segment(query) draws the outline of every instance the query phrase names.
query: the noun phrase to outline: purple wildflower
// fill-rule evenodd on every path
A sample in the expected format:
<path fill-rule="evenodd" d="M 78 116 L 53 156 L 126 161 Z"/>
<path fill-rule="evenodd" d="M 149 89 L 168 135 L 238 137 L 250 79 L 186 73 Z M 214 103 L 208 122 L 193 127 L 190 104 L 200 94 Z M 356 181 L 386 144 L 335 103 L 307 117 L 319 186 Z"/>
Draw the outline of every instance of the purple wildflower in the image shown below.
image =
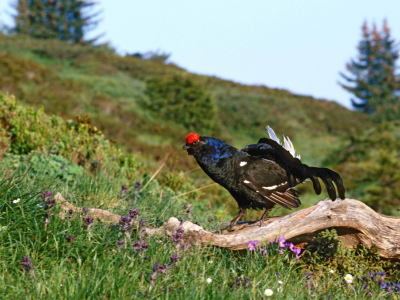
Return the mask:
<path fill-rule="evenodd" d="M 181 257 L 177 254 L 179 253 L 174 253 L 170 258 L 170 263 L 168 264 L 172 265 L 174 263 L 178 262 L 178 261 Z"/>
<path fill-rule="evenodd" d="M 66 237 L 66 239 L 68 243 L 69 244 L 70 244 L 77 238 L 71 235 L 70 235 Z"/>
<path fill-rule="evenodd" d="M 266 255 L 267 251 L 266 249 L 260 248 L 260 251 L 263 255 L 264 257 Z"/>
<path fill-rule="evenodd" d="M 22 262 L 19 264 L 23 266 L 22 272 L 23 271 L 29 271 L 33 270 L 34 266 L 34 264 L 32 263 L 29 255 L 25 255 L 27 256 L 23 256 L 23 262 Z"/>
<path fill-rule="evenodd" d="M 41 197 L 43 201 L 44 205 L 44 209 L 46 209 L 46 210 L 54 206 L 55 202 L 55 199 L 51 199 L 53 192 L 45 190 L 47 191 L 41 191 Z"/>
<path fill-rule="evenodd" d="M 283 248 L 280 249 L 280 254 L 283 254 L 285 249 Z"/>
<path fill-rule="evenodd" d="M 70 209 L 68 211 L 68 216 L 66 217 L 71 218 L 72 217 L 73 211 L 74 210 Z"/>
<path fill-rule="evenodd" d="M 296 254 L 296 259 L 299 259 L 299 254 L 301 253 L 301 249 L 299 248 L 291 248 L 291 251 Z"/>
<path fill-rule="evenodd" d="M 143 219 L 142 218 L 139 222 L 139 226 L 141 227 L 145 227 L 146 225 L 146 223 L 147 221 Z"/>
<path fill-rule="evenodd" d="M 129 216 L 122 216 L 119 221 L 119 226 L 124 233 L 128 231 L 132 228 L 132 218 Z"/>
<path fill-rule="evenodd" d="M 231 286 L 237 288 L 241 286 L 244 286 L 244 288 L 248 288 L 251 283 L 251 282 L 247 277 L 243 276 L 244 277 L 239 277 L 235 280 L 233 280 Z"/>
<path fill-rule="evenodd" d="M 121 198 L 126 198 L 127 195 L 126 194 L 128 190 L 128 186 L 126 185 L 122 185 L 121 190 Z"/>
<path fill-rule="evenodd" d="M 143 250 L 147 250 L 149 247 L 148 243 L 137 240 L 136 242 L 135 240 L 135 243 L 133 247 L 134 248 L 134 252 L 137 252 Z"/>
<path fill-rule="evenodd" d="M 88 216 L 86 217 L 82 217 L 82 219 L 85 224 L 87 229 L 88 229 L 93 225 L 94 219 L 93 217 Z"/>
<path fill-rule="evenodd" d="M 86 215 L 88 213 L 89 209 L 88 207 L 83 207 L 82 210 L 82 215 Z"/>
<path fill-rule="evenodd" d="M 139 180 L 135 182 L 135 189 L 139 189 L 141 187 L 141 183 Z"/>
<path fill-rule="evenodd" d="M 129 211 L 129 215 L 132 219 L 136 219 L 139 214 L 139 213 L 135 208 L 131 208 Z"/>
<path fill-rule="evenodd" d="M 49 191 L 45 190 L 47 191 L 42 191 L 41 193 L 41 197 L 44 202 L 45 202 L 50 199 L 50 198 L 53 193 L 54 192 Z"/>
<path fill-rule="evenodd" d="M 184 233 L 184 229 L 181 227 L 180 226 L 177 230 L 175 235 L 172 235 L 172 239 L 177 242 L 180 242 L 182 238 L 182 234 Z"/>
<path fill-rule="evenodd" d="M 288 247 L 290 250 L 294 247 L 293 243 L 285 243 L 285 247 Z"/>
<path fill-rule="evenodd" d="M 284 236 L 280 236 L 277 240 L 277 244 L 278 243 L 280 247 L 285 247 L 286 238 L 285 240 Z"/>
<path fill-rule="evenodd" d="M 157 261 L 153 266 L 153 274 L 151 274 L 151 279 L 152 277 L 151 283 L 154 284 L 158 275 L 158 274 L 162 273 L 160 274 L 166 275 L 168 272 L 168 265 L 166 264 L 162 264 L 160 265 Z"/>
<path fill-rule="evenodd" d="M 249 241 L 248 244 L 249 251 L 252 251 L 256 249 L 255 247 L 258 245 L 258 241 L 256 240 L 252 241 Z"/>
<path fill-rule="evenodd" d="M 120 238 L 122 239 L 119 239 L 117 243 L 119 245 L 117 246 L 122 246 L 124 243 L 125 242 L 124 239 Z"/>

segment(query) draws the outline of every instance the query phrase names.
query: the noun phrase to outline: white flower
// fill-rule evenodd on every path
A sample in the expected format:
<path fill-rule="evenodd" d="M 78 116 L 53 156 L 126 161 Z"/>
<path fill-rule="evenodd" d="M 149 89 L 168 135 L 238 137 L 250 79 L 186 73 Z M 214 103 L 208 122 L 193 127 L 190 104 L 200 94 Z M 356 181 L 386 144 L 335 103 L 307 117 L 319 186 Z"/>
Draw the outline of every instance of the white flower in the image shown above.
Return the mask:
<path fill-rule="evenodd" d="M 353 280 L 353 276 L 351 274 L 347 274 L 344 278 L 344 280 L 348 283 L 352 283 Z"/>
<path fill-rule="evenodd" d="M 328 271 L 333 274 L 334 273 L 336 272 L 333 270 Z"/>
<path fill-rule="evenodd" d="M 279 280 L 278 281 L 279 284 L 283 284 L 283 281 Z"/>
<path fill-rule="evenodd" d="M 14 202 L 12 203 L 16 203 L 15 204 L 19 202 L 20 202 L 20 198 L 17 199 L 12 201 Z"/>
<path fill-rule="evenodd" d="M 214 262 L 211 260 L 207 263 L 212 264 Z"/>
<path fill-rule="evenodd" d="M 265 293 L 266 296 L 272 296 L 273 295 L 273 291 L 270 289 L 266 289 L 264 293 Z"/>
<path fill-rule="evenodd" d="M 281 287 L 278 287 L 277 290 L 278 294 L 281 290 Z"/>
<path fill-rule="evenodd" d="M 209 284 L 213 281 L 212 280 L 211 278 L 207 278 L 206 282 Z"/>

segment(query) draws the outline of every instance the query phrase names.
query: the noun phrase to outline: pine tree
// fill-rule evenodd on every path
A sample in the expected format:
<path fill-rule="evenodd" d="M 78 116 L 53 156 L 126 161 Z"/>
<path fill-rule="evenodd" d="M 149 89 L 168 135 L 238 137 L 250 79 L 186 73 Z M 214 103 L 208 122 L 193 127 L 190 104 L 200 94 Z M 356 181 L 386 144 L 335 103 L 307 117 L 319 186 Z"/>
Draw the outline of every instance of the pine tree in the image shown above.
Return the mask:
<path fill-rule="evenodd" d="M 16 24 L 15 31 L 18 33 L 28 34 L 36 38 L 45 39 L 59 39 L 74 43 L 84 43 L 84 33 L 92 29 L 97 25 L 99 21 L 94 19 L 101 13 L 86 14 L 83 12 L 92 9 L 95 3 L 91 1 L 77 0 L 17 0 L 15 7 L 17 13 L 14 18 Z M 85 42 L 94 42 L 99 37 Z"/>
<path fill-rule="evenodd" d="M 382 31 L 379 33 L 375 24 L 370 31 L 365 21 L 362 28 L 363 37 L 358 46 L 359 56 L 346 65 L 347 70 L 355 77 L 352 78 L 341 73 L 339 74 L 349 82 L 355 84 L 352 86 L 341 84 L 342 87 L 354 94 L 357 99 L 351 99 L 353 107 L 365 113 L 372 114 L 377 121 L 400 119 L 400 78 L 395 74 L 396 68 L 396 61 L 399 56 L 395 42 L 390 35 L 390 30 L 385 20 Z"/>

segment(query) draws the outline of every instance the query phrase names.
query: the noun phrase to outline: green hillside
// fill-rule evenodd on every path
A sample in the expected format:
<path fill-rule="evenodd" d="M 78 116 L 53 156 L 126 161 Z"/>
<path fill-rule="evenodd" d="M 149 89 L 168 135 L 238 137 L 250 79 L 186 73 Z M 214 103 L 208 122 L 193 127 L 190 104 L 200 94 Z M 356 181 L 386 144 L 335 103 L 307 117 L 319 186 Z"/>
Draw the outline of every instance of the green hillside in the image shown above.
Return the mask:
<path fill-rule="evenodd" d="M 207 187 L 212 181 L 200 171 L 194 160 L 181 150 L 189 131 L 221 138 L 238 147 L 254 142 L 265 135 L 265 125 L 271 125 L 279 135 L 289 135 L 305 163 L 333 167 L 343 175 L 348 195 L 355 195 L 383 213 L 392 213 L 400 198 L 398 169 L 400 124 L 396 122 L 372 126 L 368 117 L 348 110 L 335 103 L 292 94 L 287 91 L 239 84 L 221 79 L 191 74 L 176 66 L 130 56 L 121 57 L 108 48 L 66 44 L 60 41 L 41 41 L 19 36 L 0 36 L 0 265 L 0 294 L 13 299 L 263 299 L 271 294 L 278 299 L 350 299 L 368 297 L 379 299 L 394 298 L 399 291 L 399 263 L 380 259 L 376 248 L 367 249 L 362 244 L 350 250 L 340 242 L 335 230 L 321 232 L 310 245 L 303 245 L 301 250 L 283 242 L 249 241 L 249 249 L 238 252 L 214 247 L 198 247 L 182 241 L 182 231 L 169 238 L 162 233 L 148 236 L 140 234 L 141 226 L 159 227 L 172 216 L 199 224 L 206 230 L 217 230 L 237 212 L 237 204 L 225 190 L 215 185 Z M 85 207 L 103 209 L 124 216 L 117 224 L 102 222 L 85 215 Z M 327 196 L 326 192 L 318 197 L 307 183 L 299 187 L 304 208 Z M 72 205 L 83 208 L 81 212 L 68 211 L 64 218 L 59 217 L 60 207 L 53 202 L 57 191 Z M 287 214 L 289 210 L 277 209 L 270 215 Z M 247 219 L 256 219 L 260 212 L 249 212 Z"/>
<path fill-rule="evenodd" d="M 249 86 L 217 78 L 192 74 L 175 65 L 151 60 L 143 60 L 133 56 L 118 56 L 113 50 L 106 47 L 95 47 L 87 45 L 73 45 L 57 40 L 38 40 L 22 36 L 12 36 L 0 35 L 0 87 L 1 91 L 15 95 L 18 101 L 34 107 L 43 107 L 45 112 L 76 121 L 78 116 L 103 132 L 105 136 L 127 150 L 141 155 L 143 164 L 147 167 L 150 173 L 158 168 L 161 162 L 167 158 L 167 165 L 160 177 L 166 185 L 170 183 L 165 172 L 169 170 L 189 179 L 194 178 L 196 187 L 201 187 L 212 182 L 198 169 L 194 160 L 181 151 L 185 136 L 191 131 L 220 138 L 238 147 L 253 143 L 265 135 L 265 125 L 270 125 L 280 137 L 284 134 L 290 137 L 305 163 L 321 166 L 332 151 L 339 149 L 345 144 L 344 137 L 371 125 L 367 116 L 349 110 L 334 102 L 296 95 L 284 90 L 272 89 L 262 86 Z M 194 85 L 210 94 L 216 112 L 201 111 L 199 122 L 188 127 L 179 114 L 171 119 L 168 115 L 143 104 L 151 102 L 146 87 L 150 79 L 168 83 L 173 76 L 179 76 L 192 81 Z M 205 193 L 212 203 L 227 203 L 233 213 L 237 205 L 222 188 L 214 186 L 207 189 Z M 205 128 L 200 121 L 209 119 L 214 116 L 215 124 L 214 128 Z M 310 205 L 319 199 L 315 194 L 304 205 Z M 305 193 L 309 187 L 303 187 Z M 190 106 L 182 111 L 190 110 Z"/>

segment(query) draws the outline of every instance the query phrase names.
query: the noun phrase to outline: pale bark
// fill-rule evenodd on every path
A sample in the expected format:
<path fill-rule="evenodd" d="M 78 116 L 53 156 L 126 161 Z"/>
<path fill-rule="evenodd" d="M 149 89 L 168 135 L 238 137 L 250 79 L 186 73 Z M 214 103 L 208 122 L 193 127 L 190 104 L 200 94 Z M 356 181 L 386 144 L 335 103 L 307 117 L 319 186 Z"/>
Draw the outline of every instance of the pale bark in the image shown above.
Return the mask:
<path fill-rule="evenodd" d="M 400 217 L 385 216 L 376 212 L 360 201 L 351 199 L 339 200 L 334 201 L 328 200 L 320 201 L 313 206 L 285 216 L 272 218 L 265 221 L 260 228 L 258 224 L 242 224 L 235 226 L 231 232 L 227 230 L 212 232 L 205 230 L 200 226 L 188 221 L 180 221 L 172 216 L 161 228 L 143 228 L 142 234 L 152 235 L 165 233 L 170 236 L 181 226 L 185 231 L 184 236 L 185 241 L 202 246 L 215 246 L 232 250 L 238 250 L 247 249 L 247 242 L 257 240 L 260 244 L 274 241 L 281 235 L 296 246 L 302 248 L 307 244 L 321 231 L 327 229 L 336 229 L 341 240 L 346 247 L 352 247 L 360 243 L 364 244 L 368 248 L 375 244 L 380 256 L 387 259 L 400 260 Z M 90 209 L 88 215 L 105 222 L 118 222 L 121 216 L 98 209 Z M 57 202 L 65 211 L 71 208 L 78 212 L 82 209 L 74 207 L 57 193 Z"/>

